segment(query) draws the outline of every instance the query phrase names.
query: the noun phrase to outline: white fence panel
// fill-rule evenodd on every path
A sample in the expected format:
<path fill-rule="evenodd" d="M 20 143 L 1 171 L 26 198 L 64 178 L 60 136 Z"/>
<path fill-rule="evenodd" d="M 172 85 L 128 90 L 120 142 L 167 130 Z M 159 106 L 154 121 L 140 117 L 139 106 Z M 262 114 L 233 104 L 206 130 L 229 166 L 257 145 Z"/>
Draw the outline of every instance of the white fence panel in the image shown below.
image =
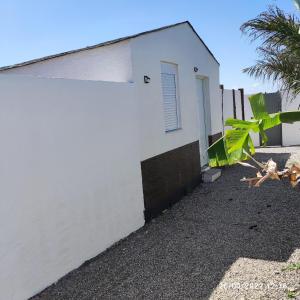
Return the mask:
<path fill-rule="evenodd" d="M 296 122 L 293 124 L 282 124 L 282 140 L 283 146 L 300 145 L 300 122 Z M 297 96 L 296 99 L 290 99 L 284 95 L 282 95 L 283 100 L 282 101 L 282 107 L 283 111 L 299 110 L 300 108 L 300 95 Z"/>
<path fill-rule="evenodd" d="M 232 118 L 234 117 L 233 104 L 232 90 L 224 89 L 223 94 L 223 115 L 224 123 L 228 118 Z M 225 128 L 226 130 L 226 127 Z"/>

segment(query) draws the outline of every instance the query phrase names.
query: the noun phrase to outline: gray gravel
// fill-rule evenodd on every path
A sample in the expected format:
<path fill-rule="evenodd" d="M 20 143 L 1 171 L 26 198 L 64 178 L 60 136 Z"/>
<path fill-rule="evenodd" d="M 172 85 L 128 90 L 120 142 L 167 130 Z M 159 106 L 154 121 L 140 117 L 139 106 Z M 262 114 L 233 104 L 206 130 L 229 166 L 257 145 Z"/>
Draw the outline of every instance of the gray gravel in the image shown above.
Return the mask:
<path fill-rule="evenodd" d="M 213 183 L 202 184 L 196 190 L 159 217 L 80 268 L 72 272 L 32 299 L 36 299 L 157 299 L 286 299 L 287 290 L 300 288 L 300 273 L 296 271 L 280 271 L 289 262 L 300 261 L 300 190 L 291 188 L 287 182 L 268 181 L 260 188 L 249 188 L 238 180 L 244 176 L 254 175 L 252 169 L 236 166 L 223 169 L 222 177 Z M 283 166 L 292 149 L 275 149 L 269 148 L 257 154 L 256 158 L 266 161 L 270 156 Z M 247 283 L 257 285 L 253 288 L 242 285 Z M 270 287 L 270 282 L 276 282 Z"/>

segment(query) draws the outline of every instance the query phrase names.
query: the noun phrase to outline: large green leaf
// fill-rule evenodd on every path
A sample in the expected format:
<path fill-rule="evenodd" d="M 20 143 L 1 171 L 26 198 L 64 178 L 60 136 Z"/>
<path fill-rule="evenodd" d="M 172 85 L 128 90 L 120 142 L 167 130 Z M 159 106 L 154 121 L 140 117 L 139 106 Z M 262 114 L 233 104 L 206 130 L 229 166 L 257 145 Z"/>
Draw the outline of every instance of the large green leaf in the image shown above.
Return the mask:
<path fill-rule="evenodd" d="M 227 151 L 225 148 L 224 137 L 222 137 L 214 143 L 208 148 L 209 164 L 211 167 L 224 166 L 229 164 L 227 153 Z"/>
<path fill-rule="evenodd" d="M 229 154 L 233 152 L 242 148 L 249 134 L 249 129 L 233 129 L 231 130 L 227 130 L 225 135 L 226 147 Z"/>
<path fill-rule="evenodd" d="M 249 159 L 245 152 L 252 154 L 256 153 L 255 152 L 255 149 L 253 143 L 253 142 L 249 134 L 246 137 L 242 146 L 229 154 L 228 158 L 229 164 L 230 165 L 237 163 L 239 161 L 241 161 Z"/>
<path fill-rule="evenodd" d="M 268 130 L 266 129 L 272 128 L 283 123 L 292 123 L 298 121 L 300 121 L 300 111 L 292 111 L 290 112 L 280 112 L 272 114 L 271 114 L 267 117 L 261 120 L 261 122 L 263 126 L 263 130 Z"/>
<path fill-rule="evenodd" d="M 263 125 L 264 124 L 260 123 L 259 128 L 260 135 L 261 137 L 262 145 L 265 146 L 267 145 L 268 138 L 264 130 Z"/>
<path fill-rule="evenodd" d="M 233 128 L 246 129 L 251 129 L 255 131 L 258 131 L 258 126 L 259 122 L 256 120 L 255 119 L 251 120 L 248 121 L 231 118 L 229 118 L 225 121 L 225 125 L 228 126 L 232 126 Z"/>
<path fill-rule="evenodd" d="M 265 119 L 260 120 L 261 130 L 266 130 L 270 128 L 274 127 L 280 124 L 281 124 L 280 117 L 279 113 L 274 113 L 276 114 L 271 114 L 264 118 Z"/>
<path fill-rule="evenodd" d="M 247 140 L 248 150 L 250 151 L 246 151 L 251 154 L 255 154 L 255 149 L 254 144 L 250 135 L 250 133 Z"/>
<path fill-rule="evenodd" d="M 300 121 L 300 111 L 280 112 L 272 114 L 268 114 L 266 110 L 265 96 L 261 93 L 249 97 L 250 104 L 255 118 L 247 121 L 230 118 L 226 120 L 225 125 L 228 126 L 232 126 L 233 129 L 227 130 L 226 131 L 225 135 L 208 148 L 209 162 L 211 167 L 230 165 L 242 160 L 248 159 L 248 155 L 244 154 L 246 153 L 255 154 L 255 149 L 250 135 L 250 131 L 259 132 L 264 146 L 267 144 L 268 138 L 265 132 L 265 130 L 272 128 L 282 123 L 292 123 L 296 121 Z"/>
<path fill-rule="evenodd" d="M 251 138 L 249 134 L 243 139 L 243 143 L 239 142 L 240 146 L 241 147 L 237 147 L 230 152 L 229 152 L 225 144 L 229 141 L 224 136 L 217 141 L 209 147 L 208 151 L 209 161 L 209 165 L 212 167 L 231 165 L 236 163 L 240 161 L 248 159 L 248 156 L 244 153 L 246 152 L 254 155 L 255 151 L 254 146 Z M 232 138 L 231 134 L 228 138 Z"/>
<path fill-rule="evenodd" d="M 243 149 L 241 148 L 238 149 L 232 152 L 228 155 L 228 165 L 232 165 L 238 162 L 239 161 L 246 159 L 244 158 Z"/>
<path fill-rule="evenodd" d="M 260 93 L 259 93 L 249 97 L 249 99 L 253 115 L 256 120 L 267 118 L 269 114 L 267 112 L 266 107 L 264 94 Z"/>
<path fill-rule="evenodd" d="M 279 117 L 281 122 L 284 123 L 292 123 L 298 121 L 300 121 L 300 111 L 291 111 L 287 112 L 283 112 L 279 113 Z"/>

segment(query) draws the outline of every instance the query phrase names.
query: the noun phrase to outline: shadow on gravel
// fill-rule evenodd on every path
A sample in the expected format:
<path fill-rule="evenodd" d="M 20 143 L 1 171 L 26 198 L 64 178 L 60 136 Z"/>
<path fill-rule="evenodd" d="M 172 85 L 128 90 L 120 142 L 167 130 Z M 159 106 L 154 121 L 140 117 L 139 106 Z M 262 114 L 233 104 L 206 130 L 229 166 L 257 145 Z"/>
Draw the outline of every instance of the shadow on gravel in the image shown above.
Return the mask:
<path fill-rule="evenodd" d="M 198 299 L 207 299 L 219 283 L 227 270 L 238 258 L 242 257 L 285 262 L 296 248 L 300 248 L 300 190 L 291 188 L 287 182 L 268 181 L 260 188 L 250 188 L 239 180 L 244 176 L 252 176 L 256 173 L 252 169 L 239 166 L 224 168 L 222 178 L 211 184 L 203 184 L 168 211 L 139 230 L 83 266 L 67 275 L 57 283 L 38 295 L 34 299 L 179 299 L 187 298 Z M 256 158 L 261 161 L 271 157 L 282 167 L 290 154 L 257 154 Z"/>

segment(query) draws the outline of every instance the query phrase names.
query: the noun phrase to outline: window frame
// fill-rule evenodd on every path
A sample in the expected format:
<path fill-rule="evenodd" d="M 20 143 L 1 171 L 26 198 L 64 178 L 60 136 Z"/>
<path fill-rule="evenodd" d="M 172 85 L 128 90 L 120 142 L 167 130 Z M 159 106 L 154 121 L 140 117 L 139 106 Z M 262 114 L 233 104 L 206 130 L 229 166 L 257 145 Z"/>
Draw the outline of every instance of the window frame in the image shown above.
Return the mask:
<path fill-rule="evenodd" d="M 180 100 L 179 85 L 178 64 L 171 62 L 164 61 L 160 61 L 160 66 L 161 70 L 160 75 L 161 89 L 163 109 L 164 119 L 165 133 L 173 132 L 182 129 L 181 109 Z M 163 88 L 162 74 L 165 74 L 174 75 L 175 81 L 175 91 L 176 95 L 175 99 L 176 103 L 176 114 L 177 124 L 176 128 L 172 128 L 168 129 L 166 125 L 165 112 L 165 101 L 164 97 Z M 163 66 L 167 67 L 168 68 L 173 69 L 173 71 L 167 71 L 163 70 Z"/>

